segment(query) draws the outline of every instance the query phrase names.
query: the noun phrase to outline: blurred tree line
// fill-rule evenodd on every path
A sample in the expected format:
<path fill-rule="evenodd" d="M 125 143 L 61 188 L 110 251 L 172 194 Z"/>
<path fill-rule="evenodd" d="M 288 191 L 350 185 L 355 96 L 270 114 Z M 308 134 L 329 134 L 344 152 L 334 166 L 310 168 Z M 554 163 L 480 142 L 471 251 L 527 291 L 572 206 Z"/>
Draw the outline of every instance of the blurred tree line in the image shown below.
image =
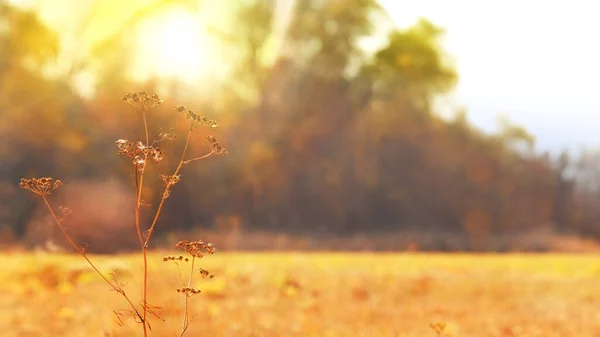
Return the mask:
<path fill-rule="evenodd" d="M 17 240 L 49 235 L 34 201 L 16 188 L 21 176 L 53 176 L 75 187 L 55 197 L 75 211 L 69 230 L 80 231 L 82 238 L 92 240 L 93 229 L 102 226 L 118 231 L 133 226 L 123 212 L 133 211 L 133 199 L 120 198 L 133 191 L 131 167 L 116 155 L 115 139 L 141 137 L 140 116 L 119 100 L 125 92 L 142 90 L 157 91 L 167 104 L 153 111 L 151 129 L 184 128 L 171 107 L 180 103 L 221 122 L 216 135 L 231 153 L 228 157 L 212 158 L 185 170 L 182 183 L 176 186 L 159 227 L 162 231 L 189 229 L 198 226 L 214 226 L 217 216 L 236 215 L 248 229 L 301 233 L 382 233 L 408 229 L 466 233 L 481 236 L 549 227 L 557 231 L 599 236 L 600 154 L 591 150 L 575 157 L 564 152 L 559 158 L 534 151 L 534 136 L 503 118 L 498 134 L 485 134 L 470 125 L 465 111 L 458 111 L 452 120 L 441 119 L 433 110 L 433 99 L 453 89 L 458 76 L 438 43 L 443 31 L 424 19 L 409 29 L 390 31 L 383 45 L 372 54 L 361 48 L 361 40 L 373 33 L 386 16 L 375 0 L 298 0 L 284 35 L 274 30 L 275 1 L 241 1 L 236 12 L 231 14 L 235 27 L 209 27 L 238 58 L 230 78 L 211 98 L 188 95 L 184 101 L 176 101 L 184 90 L 174 81 L 150 80 L 141 84 L 126 77 L 133 36 L 128 28 L 149 13 L 162 10 L 165 5 L 190 6 L 190 2 L 155 2 L 130 9 L 128 15 L 59 72 L 54 66 L 61 57 L 61 38 L 33 12 L 0 3 L 0 131 L 4 139 L 0 144 L 0 234 Z M 92 71 L 97 79 L 93 97 L 83 97 L 76 89 L 76 77 Z M 275 34 L 283 35 L 276 58 L 265 57 Z M 83 22 L 113 22 L 110 13 L 93 15 Z M 156 205 L 160 184 L 147 191 L 147 202 Z M 200 154 L 208 148 L 198 139 L 196 151 Z M 177 159 L 176 144 L 165 147 Z M 82 27 L 82 35 L 96 28 Z M 128 220 L 124 228 L 114 225 Z"/>

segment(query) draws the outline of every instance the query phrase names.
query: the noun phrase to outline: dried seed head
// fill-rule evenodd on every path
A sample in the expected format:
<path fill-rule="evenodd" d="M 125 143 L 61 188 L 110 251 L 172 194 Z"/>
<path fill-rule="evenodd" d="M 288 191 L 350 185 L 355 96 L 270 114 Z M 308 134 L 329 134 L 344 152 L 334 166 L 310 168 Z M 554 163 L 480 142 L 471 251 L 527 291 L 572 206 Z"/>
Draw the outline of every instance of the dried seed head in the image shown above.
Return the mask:
<path fill-rule="evenodd" d="M 212 274 L 208 271 L 202 268 L 199 268 L 199 271 L 202 277 L 203 278 L 210 277 L 208 278 L 213 278 L 214 276 L 214 274 Z"/>
<path fill-rule="evenodd" d="M 114 141 L 118 148 L 118 155 L 126 157 L 130 159 L 134 165 L 143 165 L 148 157 L 158 163 L 163 159 L 165 155 L 165 151 L 157 147 L 146 145 L 140 141 L 136 143 L 122 139 Z"/>
<path fill-rule="evenodd" d="M 201 291 L 197 289 L 188 287 L 184 287 L 182 288 L 178 288 L 177 291 L 179 293 L 184 293 L 188 295 L 191 295 L 200 293 Z"/>
<path fill-rule="evenodd" d="M 203 257 L 204 253 L 210 254 L 214 254 L 215 250 L 214 246 L 210 243 L 206 243 L 202 241 L 194 241 L 190 242 L 186 240 L 177 243 L 176 246 L 177 248 L 182 249 L 192 256 L 200 258 Z"/>
<path fill-rule="evenodd" d="M 162 258 L 164 262 L 169 261 L 180 261 L 184 260 L 184 257 L 182 256 L 166 256 Z M 187 262 L 187 258 L 185 258 L 186 263 Z"/>
<path fill-rule="evenodd" d="M 157 163 L 158 163 L 163 159 L 165 155 L 165 151 L 159 148 L 153 147 L 149 150 L 149 154 L 152 159 Z"/>
<path fill-rule="evenodd" d="M 219 155 L 226 155 L 230 153 L 224 148 L 221 145 L 214 136 L 210 135 L 206 136 L 206 137 L 209 142 L 211 147 L 212 153 Z"/>
<path fill-rule="evenodd" d="M 40 196 L 44 196 L 48 195 L 53 191 L 62 185 L 62 181 L 47 177 L 40 178 L 29 178 L 31 179 L 21 178 L 19 183 L 19 187 L 30 191 Z"/>
<path fill-rule="evenodd" d="M 186 109 L 186 106 L 180 105 L 175 107 L 176 111 L 183 113 L 189 127 L 191 131 L 192 130 L 199 126 L 205 126 L 214 128 L 218 126 L 217 121 L 208 119 L 207 118 L 196 113 L 192 110 Z"/>
<path fill-rule="evenodd" d="M 136 153 L 133 152 L 137 149 L 136 148 L 134 143 L 123 139 L 118 139 L 120 140 L 115 141 L 115 143 L 118 147 L 119 150 L 118 153 L 120 156 L 124 156 L 131 157 Z"/>
<path fill-rule="evenodd" d="M 143 110 L 147 110 L 160 104 L 163 102 L 158 96 L 157 94 L 149 94 L 144 91 L 134 92 L 128 93 L 123 96 L 122 100 L 132 105 L 133 106 Z"/>

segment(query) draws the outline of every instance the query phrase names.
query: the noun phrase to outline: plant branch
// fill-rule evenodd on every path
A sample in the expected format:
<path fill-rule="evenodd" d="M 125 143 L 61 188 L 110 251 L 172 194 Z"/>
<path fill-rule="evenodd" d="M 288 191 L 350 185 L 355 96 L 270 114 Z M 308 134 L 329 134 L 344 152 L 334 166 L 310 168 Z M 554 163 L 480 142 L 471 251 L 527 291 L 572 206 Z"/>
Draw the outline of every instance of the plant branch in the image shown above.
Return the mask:
<path fill-rule="evenodd" d="M 207 154 L 200 157 L 195 158 L 184 161 L 183 164 L 187 164 L 194 161 L 199 160 L 201 160 L 207 158 L 213 154 L 214 154 L 214 151 L 211 151 L 211 152 Z"/>
<path fill-rule="evenodd" d="M 148 230 L 144 247 L 147 247 L 154 231 L 156 225 L 166 198 L 164 196 L 161 200 L 154 218 L 149 230 Z M 185 161 L 185 156 L 188 148 L 191 135 L 191 130 L 189 130 L 187 135 L 186 140 L 182 154 L 182 157 L 173 175 L 174 176 L 178 175 Z M 167 195 L 170 190 L 172 183 L 168 183 L 163 194 L 163 196 Z"/>
<path fill-rule="evenodd" d="M 145 326 L 147 321 L 143 318 L 140 314 L 134 305 L 128 297 L 122 288 L 114 284 L 106 278 L 92 262 L 87 256 L 85 251 L 78 246 L 70 237 L 63 226 L 50 205 L 45 195 L 41 194 L 41 198 L 52 216 L 55 222 L 61 231 L 64 237 L 67 241 L 77 252 L 83 256 L 83 257 L 97 274 L 107 283 L 108 283 L 113 290 L 122 295 L 133 309 L 135 313 Z"/>

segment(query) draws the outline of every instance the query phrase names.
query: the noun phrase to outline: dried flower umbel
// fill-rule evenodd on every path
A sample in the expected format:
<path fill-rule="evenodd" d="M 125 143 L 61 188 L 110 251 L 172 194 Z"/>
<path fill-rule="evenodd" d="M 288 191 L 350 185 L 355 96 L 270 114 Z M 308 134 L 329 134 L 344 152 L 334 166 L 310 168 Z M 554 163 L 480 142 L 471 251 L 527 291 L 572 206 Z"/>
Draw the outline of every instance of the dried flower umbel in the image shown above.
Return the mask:
<path fill-rule="evenodd" d="M 49 177 L 43 177 L 41 178 L 31 178 L 27 179 L 22 177 L 19 183 L 19 187 L 30 191 L 37 195 L 42 196 L 48 195 L 53 191 L 62 186 L 62 180 L 55 180 Z"/>
<path fill-rule="evenodd" d="M 192 256 L 195 257 L 202 258 L 204 253 L 210 254 L 210 255 L 214 254 L 215 250 L 214 246 L 210 243 L 206 243 L 203 241 L 194 241 L 190 242 L 186 240 L 182 241 L 179 241 L 176 245 L 177 248 L 182 249 Z"/>
<path fill-rule="evenodd" d="M 130 159 L 134 165 L 143 165 L 146 161 L 149 158 L 158 163 L 163 159 L 165 155 L 165 151 L 159 148 L 152 146 L 145 145 L 141 142 L 136 143 L 122 139 L 120 139 L 115 142 L 118 148 L 118 155 L 126 157 Z"/>
<path fill-rule="evenodd" d="M 123 96 L 122 100 L 132 105 L 133 106 L 142 110 L 147 110 L 160 104 L 164 102 L 159 98 L 157 94 L 149 94 L 144 91 L 136 92 L 128 93 Z"/>
<path fill-rule="evenodd" d="M 211 145 L 212 153 L 220 155 L 227 155 L 229 152 L 224 148 L 221 145 L 216 139 L 216 138 L 210 135 L 206 136 L 206 137 L 210 144 Z"/>
<path fill-rule="evenodd" d="M 184 105 L 180 105 L 175 108 L 177 112 L 182 112 L 188 124 L 188 127 L 192 130 L 199 126 L 205 126 L 214 128 L 218 126 L 217 122 L 214 120 L 210 120 L 203 116 L 201 116 L 193 111 L 188 109 Z"/>

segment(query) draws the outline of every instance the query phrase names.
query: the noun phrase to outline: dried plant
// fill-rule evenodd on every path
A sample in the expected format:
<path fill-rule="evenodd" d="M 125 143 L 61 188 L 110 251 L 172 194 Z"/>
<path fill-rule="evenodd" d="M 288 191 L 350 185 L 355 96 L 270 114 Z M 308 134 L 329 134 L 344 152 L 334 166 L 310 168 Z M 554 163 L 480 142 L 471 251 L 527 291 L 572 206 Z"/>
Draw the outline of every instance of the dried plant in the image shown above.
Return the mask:
<path fill-rule="evenodd" d="M 186 332 L 191 322 L 189 315 L 188 306 L 190 297 L 201 292 L 202 291 L 194 287 L 192 283 L 195 270 L 194 267 L 196 259 L 201 258 L 206 254 L 214 254 L 215 249 L 211 243 L 206 243 L 202 241 L 195 241 L 191 242 L 187 241 L 181 241 L 176 244 L 176 247 L 185 251 L 191 257 L 175 256 L 165 256 L 162 261 L 173 261 L 177 266 L 182 286 L 181 288 L 177 288 L 177 292 L 182 294 L 184 297 L 184 309 L 182 326 L 180 334 L 180 337 Z M 190 268 L 187 281 L 185 281 L 178 264 L 181 262 L 189 262 L 191 258 Z M 202 279 L 207 277 L 211 278 L 215 275 L 200 267 L 198 270 Z"/>
<path fill-rule="evenodd" d="M 211 151 L 200 157 L 187 158 L 192 132 L 199 127 L 217 127 L 216 121 L 208 119 L 181 105 L 175 107 L 176 112 L 182 113 L 188 127 L 187 134 L 178 165 L 171 174 L 161 174 L 160 177 L 164 184 L 164 189 L 161 194 L 161 198 L 149 225 L 145 227 L 141 224 L 141 211 L 144 204 L 141 198 L 144 186 L 144 177 L 148 163 L 160 163 L 166 156 L 165 151 L 155 145 L 163 141 L 176 139 L 175 130 L 171 129 L 167 132 L 159 130 L 157 138 L 150 142 L 147 118 L 148 110 L 164 102 L 155 94 L 149 94 L 142 91 L 127 94 L 123 97 L 123 101 L 127 102 L 141 112 L 145 135 L 145 139 L 140 141 L 131 141 L 124 139 L 120 139 L 115 142 L 118 150 L 117 154 L 130 160 L 133 167 L 136 191 L 135 214 L 135 225 L 143 260 L 143 274 L 141 300 L 141 305 L 136 306 L 124 289 L 124 285 L 119 282 L 117 273 L 111 273 L 112 281 L 103 275 L 86 254 L 87 247 L 76 244 L 69 235 L 63 223 L 70 210 L 62 206 L 58 207 L 63 217 L 58 217 L 49 202 L 47 197 L 62 185 L 62 181 L 47 177 L 39 178 L 22 178 L 18 186 L 25 189 L 40 197 L 66 240 L 88 263 L 92 268 L 111 288 L 122 296 L 130 306 L 130 310 L 114 310 L 115 322 L 122 324 L 123 312 L 129 312 L 142 327 L 143 336 L 147 336 L 151 326 L 148 319 L 149 314 L 158 317 L 154 311 L 155 307 L 148 304 L 148 263 L 147 254 L 148 248 L 166 199 L 170 196 L 173 186 L 181 181 L 181 171 L 183 166 L 195 161 L 207 158 L 213 155 L 224 155 L 229 154 L 212 135 L 206 135 Z M 179 270 L 182 286 L 176 290 L 185 297 L 183 319 L 180 337 L 186 332 L 191 321 L 188 311 L 188 303 L 190 297 L 201 292 L 192 285 L 195 260 L 206 254 L 213 254 L 215 250 L 212 244 L 201 241 L 180 241 L 176 247 L 183 250 L 191 257 L 165 257 L 163 261 L 173 261 L 177 263 L 190 262 L 190 271 L 186 283 Z M 200 278 L 213 277 L 209 272 L 199 268 Z"/>

